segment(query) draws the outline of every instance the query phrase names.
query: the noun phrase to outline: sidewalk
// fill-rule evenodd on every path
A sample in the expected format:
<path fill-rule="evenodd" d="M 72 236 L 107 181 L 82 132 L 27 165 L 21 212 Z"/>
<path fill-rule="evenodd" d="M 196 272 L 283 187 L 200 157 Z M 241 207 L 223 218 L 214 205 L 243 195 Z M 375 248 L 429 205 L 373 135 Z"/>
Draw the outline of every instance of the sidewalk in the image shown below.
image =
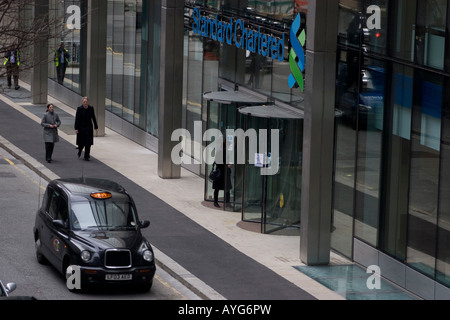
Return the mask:
<path fill-rule="evenodd" d="M 106 135 L 95 139 L 91 154 L 93 161 L 86 163 L 76 157 L 73 123 L 75 110 L 50 97 L 48 101 L 54 104 L 63 124 L 59 131 L 61 142 L 56 144 L 53 163 L 47 165 L 43 158 L 42 130 L 40 123 L 45 106 L 31 105 L 30 87 L 22 82 L 20 91 L 6 90 L 0 95 L 1 105 L 5 104 L 18 112 L 11 114 L 22 124 L 16 136 L 6 128 L 9 122 L 0 123 L 0 145 L 38 171 L 48 180 L 73 172 L 82 172 L 86 175 L 103 173 L 116 181 L 112 168 L 136 185 L 138 208 L 140 215 L 151 221 L 147 236 L 155 247 L 155 254 L 159 266 L 179 279 L 204 299 L 272 299 L 278 297 L 285 299 L 284 292 L 293 299 L 343 300 L 342 296 L 302 273 L 298 268 L 304 266 L 299 257 L 300 240 L 298 236 L 267 235 L 245 230 L 236 225 L 242 216 L 240 212 L 227 212 L 203 205 L 204 179 L 182 168 L 181 179 L 160 179 L 157 173 L 157 154 L 106 128 Z M 332 253 L 331 265 L 348 265 L 350 262 Z M 22 127 L 25 118 L 32 121 Z M 266 287 L 259 289 L 257 280 Z M 145 194 L 144 190 L 154 195 L 155 199 L 150 195 Z M 245 281 L 254 286 L 247 288 Z M 177 214 L 182 213 L 187 220 Z M 276 293 L 281 287 L 283 292 Z M 230 270 L 235 265 L 236 270 Z"/>

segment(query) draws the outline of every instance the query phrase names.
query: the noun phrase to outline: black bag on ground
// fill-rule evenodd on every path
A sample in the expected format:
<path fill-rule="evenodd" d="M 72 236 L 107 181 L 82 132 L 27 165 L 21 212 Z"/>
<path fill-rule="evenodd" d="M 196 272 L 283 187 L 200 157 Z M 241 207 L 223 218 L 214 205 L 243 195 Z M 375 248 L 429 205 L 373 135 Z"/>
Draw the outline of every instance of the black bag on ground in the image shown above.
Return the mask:
<path fill-rule="evenodd" d="M 214 161 L 212 168 L 212 169 L 209 175 L 209 179 L 213 182 L 219 180 L 221 177 L 221 172 L 219 168 L 215 166 L 217 165 L 216 164 Z"/>

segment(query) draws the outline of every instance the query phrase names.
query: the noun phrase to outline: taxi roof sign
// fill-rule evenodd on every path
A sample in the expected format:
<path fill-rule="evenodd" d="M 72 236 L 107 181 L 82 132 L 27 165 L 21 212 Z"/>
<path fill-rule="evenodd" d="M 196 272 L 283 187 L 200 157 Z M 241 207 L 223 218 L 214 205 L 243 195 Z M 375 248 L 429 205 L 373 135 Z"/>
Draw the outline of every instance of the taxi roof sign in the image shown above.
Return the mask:
<path fill-rule="evenodd" d="M 93 192 L 92 194 L 91 192 L 91 197 L 97 199 L 108 199 L 112 197 L 112 194 L 109 192 Z"/>

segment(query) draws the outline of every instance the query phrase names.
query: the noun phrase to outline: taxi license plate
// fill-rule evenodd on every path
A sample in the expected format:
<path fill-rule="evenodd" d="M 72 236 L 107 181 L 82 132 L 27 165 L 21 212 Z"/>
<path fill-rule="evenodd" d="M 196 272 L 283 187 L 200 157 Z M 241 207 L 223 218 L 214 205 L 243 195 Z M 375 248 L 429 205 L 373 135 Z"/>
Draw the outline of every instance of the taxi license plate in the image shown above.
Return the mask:
<path fill-rule="evenodd" d="M 128 280 L 132 280 L 132 274 L 106 274 L 105 276 L 105 280 L 121 281 Z"/>

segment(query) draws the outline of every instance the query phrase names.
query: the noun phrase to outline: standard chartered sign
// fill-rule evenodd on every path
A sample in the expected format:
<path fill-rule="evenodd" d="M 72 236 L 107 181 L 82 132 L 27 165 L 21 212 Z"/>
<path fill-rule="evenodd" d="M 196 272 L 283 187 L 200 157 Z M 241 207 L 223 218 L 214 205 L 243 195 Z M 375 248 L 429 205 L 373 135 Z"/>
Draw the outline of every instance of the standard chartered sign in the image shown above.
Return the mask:
<path fill-rule="evenodd" d="M 246 25 L 244 20 L 230 18 L 229 22 L 223 21 L 217 15 L 213 18 L 203 15 L 198 8 L 194 8 L 192 17 L 193 21 L 192 28 L 194 33 L 207 38 L 243 49 L 267 57 L 283 61 L 283 56 L 285 36 L 283 34 L 282 38 L 277 38 L 272 35 L 261 32 L 261 28 L 256 29 L 250 28 Z"/>

